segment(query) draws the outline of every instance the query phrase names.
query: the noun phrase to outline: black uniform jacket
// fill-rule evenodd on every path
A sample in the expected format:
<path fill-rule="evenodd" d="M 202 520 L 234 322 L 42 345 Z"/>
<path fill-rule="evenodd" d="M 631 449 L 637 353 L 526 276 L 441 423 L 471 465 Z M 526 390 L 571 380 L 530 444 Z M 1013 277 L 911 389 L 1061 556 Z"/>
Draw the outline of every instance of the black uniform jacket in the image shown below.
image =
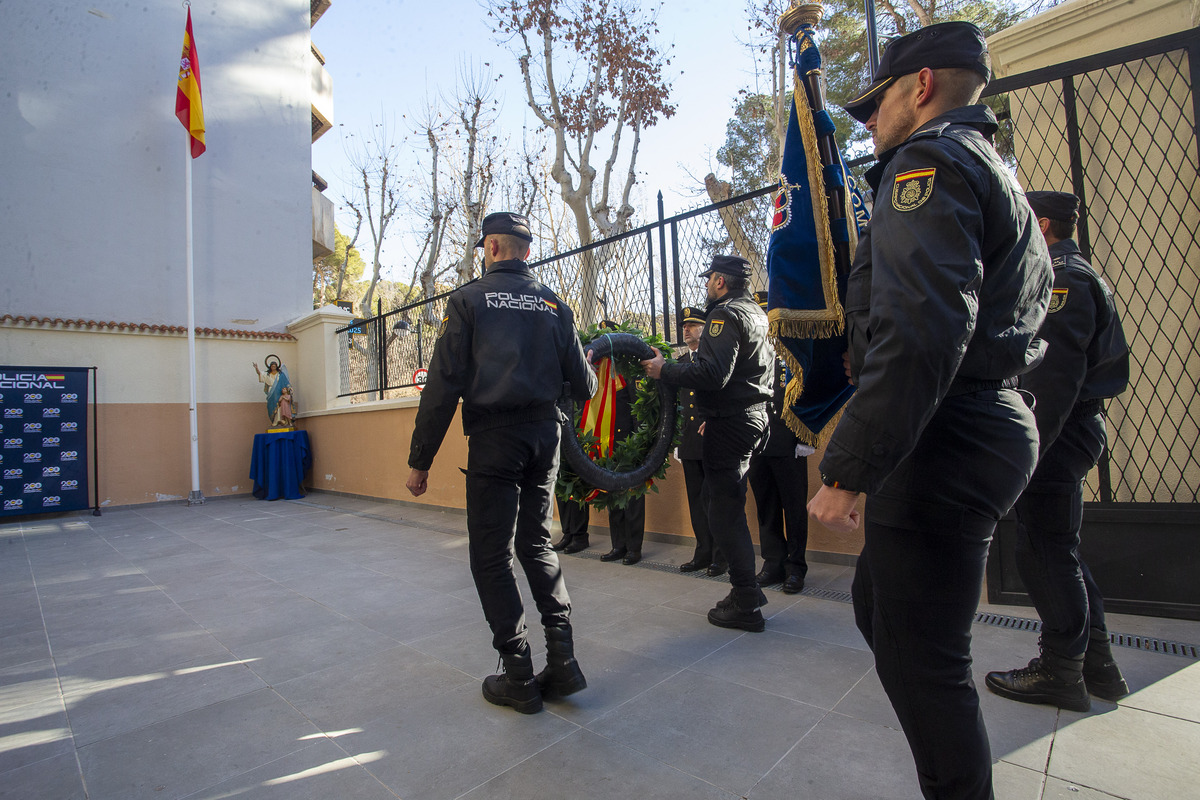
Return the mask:
<path fill-rule="evenodd" d="M 779 458 L 783 457 L 794 458 L 797 441 L 797 437 L 782 418 L 785 401 L 786 366 L 783 361 L 777 358 L 774 367 L 774 394 L 768 406 L 769 416 L 769 440 L 759 455 L 766 457 Z"/>
<path fill-rule="evenodd" d="M 986 105 L 958 107 L 928 122 L 900 145 L 885 153 L 867 175 L 876 197 L 872 218 L 858 245 L 848 281 L 845 307 L 851 374 L 857 386 L 828 445 L 820 472 L 849 490 L 873 493 L 913 449 L 927 424 L 946 397 L 990 387 L 1025 372 L 1039 360 L 1046 346 L 1034 338 L 1045 317 L 1053 279 L 1047 249 L 1026 198 L 988 141 L 998 124 Z"/>
<path fill-rule="evenodd" d="M 673 384 L 695 390 L 698 409 L 705 418 L 731 416 L 769 399 L 772 395 L 771 377 L 774 354 L 767 340 L 767 316 L 747 291 L 726 293 L 723 297 L 709 303 L 706 309 L 706 325 L 693 361 L 666 363 L 662 370 L 662 378 Z"/>
<path fill-rule="evenodd" d="M 415 469 L 428 470 L 447 432 L 459 399 L 463 398 L 462 421 L 465 435 L 505 425 L 558 418 L 555 402 L 563 394 L 564 382 L 570 382 L 570 396 L 577 401 L 587 400 L 596 391 L 597 379 L 587 360 L 577 335 L 572 310 L 549 289 L 537 281 L 522 260 L 494 262 L 481 278 L 463 286 L 449 297 L 417 413 L 408 464 Z"/>
<path fill-rule="evenodd" d="M 702 460 L 703 454 L 703 438 L 699 431 L 700 426 L 704 419 L 697 409 L 695 389 L 685 389 L 680 392 L 680 399 L 684 414 L 683 427 L 678 452 L 679 460 Z M 692 362 L 696 359 L 696 352 L 690 350 L 677 360 Z"/>
<path fill-rule="evenodd" d="M 1067 238 L 1050 246 L 1054 277 L 1054 292 L 1048 315 L 1038 335 L 1049 344 L 1044 360 L 1037 367 L 1021 377 L 1020 384 L 1037 398 L 1034 410 L 1039 432 L 1041 453 L 1055 440 L 1072 411 L 1081 404 L 1097 401 L 1118 396 L 1127 388 L 1129 379 L 1129 351 L 1111 291 L 1081 254 L 1075 241 Z"/>

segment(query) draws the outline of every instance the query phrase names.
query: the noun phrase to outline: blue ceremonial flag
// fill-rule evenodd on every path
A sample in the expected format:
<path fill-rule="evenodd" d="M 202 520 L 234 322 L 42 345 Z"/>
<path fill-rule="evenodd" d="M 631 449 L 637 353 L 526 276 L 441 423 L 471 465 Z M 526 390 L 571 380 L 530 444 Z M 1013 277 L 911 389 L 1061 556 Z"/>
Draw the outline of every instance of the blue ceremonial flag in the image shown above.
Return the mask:
<path fill-rule="evenodd" d="M 779 190 L 775 197 L 772 231 L 767 251 L 769 332 L 788 369 L 784 420 L 803 442 L 816 447 L 828 440 L 844 406 L 854 390 L 845 375 L 842 356 L 845 349 L 843 308 L 840 300 L 858 236 L 868 219 L 865 203 L 834 141 L 834 123 L 824 105 L 820 55 L 815 41 L 813 21 L 804 20 L 790 33 L 794 76 L 793 99 L 783 153 Z M 780 23 L 788 28 L 787 14 Z"/>

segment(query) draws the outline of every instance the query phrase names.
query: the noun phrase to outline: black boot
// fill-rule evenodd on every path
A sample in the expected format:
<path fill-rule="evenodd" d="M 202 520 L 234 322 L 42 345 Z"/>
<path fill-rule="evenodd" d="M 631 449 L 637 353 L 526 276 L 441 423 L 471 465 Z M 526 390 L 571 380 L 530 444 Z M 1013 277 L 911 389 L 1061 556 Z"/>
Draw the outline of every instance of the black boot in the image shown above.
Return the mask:
<path fill-rule="evenodd" d="M 574 538 L 570 535 L 564 535 L 557 543 L 553 544 L 551 549 L 557 552 L 562 552 L 567 550 L 567 548 L 571 546 Z"/>
<path fill-rule="evenodd" d="M 1090 693 L 1104 700 L 1115 702 L 1129 694 L 1129 688 L 1112 654 L 1108 632 L 1093 627 L 1090 632 L 1082 670 L 1083 677 L 1087 688 Z"/>
<path fill-rule="evenodd" d="M 530 647 L 526 642 L 516 654 L 500 654 L 505 670 L 500 674 L 489 676 L 484 679 L 482 689 L 483 695 L 489 703 L 509 706 L 521 713 L 532 714 L 541 710 L 543 706 L 542 696 L 533 673 Z"/>
<path fill-rule="evenodd" d="M 1053 705 L 1066 710 L 1084 712 L 1090 710 L 1091 703 L 1082 674 L 1084 656 L 1070 657 L 1058 655 L 1042 647 L 1041 655 L 1031 660 L 1027 667 L 1003 672 L 991 672 L 986 675 L 985 683 L 992 692 L 1006 698 L 1028 703 Z"/>
<path fill-rule="evenodd" d="M 734 587 L 728 596 L 709 611 L 707 616 L 710 623 L 720 627 L 740 629 L 752 632 L 762 632 L 765 628 L 765 623 L 759 608 L 766 603 L 766 597 L 756 585 L 752 587 Z"/>
<path fill-rule="evenodd" d="M 573 554 L 588 549 L 589 545 L 588 534 L 578 534 L 571 541 L 564 549 L 565 554 Z"/>
<path fill-rule="evenodd" d="M 538 685 L 543 693 L 548 695 L 567 696 L 586 688 L 587 682 L 574 656 L 572 634 L 572 630 L 569 624 L 564 626 L 546 628 L 547 658 L 547 667 L 535 677 Z"/>

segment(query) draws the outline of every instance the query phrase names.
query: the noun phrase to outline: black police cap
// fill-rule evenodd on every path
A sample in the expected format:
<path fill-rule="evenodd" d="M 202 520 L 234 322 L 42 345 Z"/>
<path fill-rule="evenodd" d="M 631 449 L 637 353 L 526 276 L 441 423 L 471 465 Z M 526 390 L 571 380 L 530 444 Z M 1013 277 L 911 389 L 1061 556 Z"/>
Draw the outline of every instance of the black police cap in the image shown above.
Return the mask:
<path fill-rule="evenodd" d="M 483 220 L 480 239 L 475 245 L 476 248 L 483 246 L 486 236 L 494 234 L 503 234 L 515 236 L 523 239 L 528 242 L 532 242 L 533 237 L 530 231 L 529 220 L 525 216 L 510 212 L 498 212 L 487 215 Z"/>
<path fill-rule="evenodd" d="M 705 324 L 706 318 L 702 310 L 698 308 L 689 306 L 682 308 L 682 324 L 693 323 Z"/>
<path fill-rule="evenodd" d="M 991 78 L 987 44 L 982 31 L 971 22 L 955 21 L 930 25 L 910 34 L 893 39 L 886 45 L 872 83 L 844 106 L 845 110 L 856 119 L 864 123 L 870 118 L 883 91 L 899 77 L 917 72 L 924 68 L 936 69 L 949 68 L 973 69 L 984 77 L 985 81 Z"/>
<path fill-rule="evenodd" d="M 1078 197 L 1071 193 L 1054 191 L 1030 191 L 1025 194 L 1037 217 L 1073 222 L 1078 219 L 1078 211 L 1080 203 Z"/>
<path fill-rule="evenodd" d="M 753 299 L 765 310 L 768 305 L 768 293 L 764 291 L 753 292 Z"/>
<path fill-rule="evenodd" d="M 617 322 L 607 319 L 603 319 L 599 324 L 599 329 L 612 330 L 617 330 L 619 326 Z"/>
<path fill-rule="evenodd" d="M 748 278 L 752 276 L 752 269 L 748 260 L 739 256 L 723 255 L 715 255 L 709 268 L 700 274 L 700 277 L 707 277 L 714 273 L 718 273 L 733 277 Z"/>

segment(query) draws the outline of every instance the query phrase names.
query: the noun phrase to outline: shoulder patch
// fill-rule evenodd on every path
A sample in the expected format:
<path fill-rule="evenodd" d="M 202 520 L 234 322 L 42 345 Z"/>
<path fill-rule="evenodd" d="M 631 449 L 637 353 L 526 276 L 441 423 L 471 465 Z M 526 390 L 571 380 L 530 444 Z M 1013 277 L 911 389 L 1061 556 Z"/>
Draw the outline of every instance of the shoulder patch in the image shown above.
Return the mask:
<path fill-rule="evenodd" d="M 444 334 L 446 330 L 448 325 L 448 320 L 449 318 L 448 315 L 443 317 L 439 326 L 437 333 L 437 337 L 440 338 Z"/>
<path fill-rule="evenodd" d="M 1052 294 L 1048 308 L 1048 313 L 1054 313 L 1062 309 L 1066 305 L 1069 290 L 1066 288 L 1054 288 Z"/>
<path fill-rule="evenodd" d="M 926 168 L 906 172 L 896 176 L 893 186 L 892 199 L 892 206 L 895 210 L 903 212 L 913 211 L 925 203 L 932 195 L 934 188 L 936 168 Z"/>
<path fill-rule="evenodd" d="M 725 324 L 725 320 L 721 319 L 714 319 L 709 321 L 706 333 L 714 338 L 720 335 L 723 331 Z"/>

